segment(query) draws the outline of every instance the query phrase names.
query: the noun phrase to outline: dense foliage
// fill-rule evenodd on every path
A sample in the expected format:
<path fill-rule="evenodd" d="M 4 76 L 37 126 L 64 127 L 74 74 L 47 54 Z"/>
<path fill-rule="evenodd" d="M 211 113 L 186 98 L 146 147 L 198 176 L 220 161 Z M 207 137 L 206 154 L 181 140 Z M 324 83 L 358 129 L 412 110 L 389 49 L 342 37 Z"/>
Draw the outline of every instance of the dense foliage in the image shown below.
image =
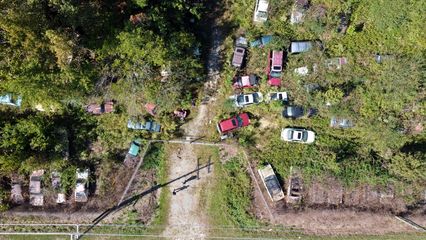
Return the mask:
<path fill-rule="evenodd" d="M 108 157 L 122 161 L 123 153 L 133 138 L 139 136 L 150 138 L 159 136 L 142 131 L 131 131 L 126 128 L 128 118 L 151 119 L 162 124 L 162 136 L 169 137 L 175 132 L 178 122 L 171 113 L 178 108 L 188 107 L 196 93 L 204 74 L 199 53 L 201 40 L 197 31 L 204 8 L 202 1 L 174 0 L 170 1 L 132 0 L 119 1 L 107 0 L 96 1 L 52 0 L 34 0 L 16 1 L 0 0 L 0 95 L 11 93 L 24 99 L 21 108 L 0 106 L 0 178 L 17 172 L 27 174 L 32 170 L 40 168 L 62 170 L 70 172 L 73 166 L 99 164 L 99 158 Z M 114 100 L 114 113 L 94 117 L 85 111 L 85 106 L 92 103 L 101 103 L 109 100 Z M 157 104 L 156 116 L 150 116 L 144 106 L 147 102 Z"/>

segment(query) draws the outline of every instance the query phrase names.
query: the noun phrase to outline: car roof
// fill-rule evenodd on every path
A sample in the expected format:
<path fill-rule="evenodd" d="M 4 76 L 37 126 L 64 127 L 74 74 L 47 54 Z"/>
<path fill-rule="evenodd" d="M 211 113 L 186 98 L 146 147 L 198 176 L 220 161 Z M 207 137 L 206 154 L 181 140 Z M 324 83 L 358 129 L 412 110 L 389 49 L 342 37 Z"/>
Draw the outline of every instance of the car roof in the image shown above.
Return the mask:
<path fill-rule="evenodd" d="M 259 2 L 258 7 L 258 11 L 262 11 L 266 12 L 268 8 L 269 3 L 268 0 L 258 0 Z"/>
<path fill-rule="evenodd" d="M 287 113 L 291 113 L 292 117 L 293 116 L 297 114 L 303 114 L 303 107 L 295 105 L 289 105 L 291 106 L 287 106 L 286 109 Z"/>
<path fill-rule="evenodd" d="M 296 42 L 291 42 L 291 52 L 305 52 L 312 48 L 312 42 L 310 41 L 298 41 Z"/>
<path fill-rule="evenodd" d="M 276 51 L 274 50 L 272 54 L 272 65 L 282 65 L 283 55 L 283 51 Z"/>

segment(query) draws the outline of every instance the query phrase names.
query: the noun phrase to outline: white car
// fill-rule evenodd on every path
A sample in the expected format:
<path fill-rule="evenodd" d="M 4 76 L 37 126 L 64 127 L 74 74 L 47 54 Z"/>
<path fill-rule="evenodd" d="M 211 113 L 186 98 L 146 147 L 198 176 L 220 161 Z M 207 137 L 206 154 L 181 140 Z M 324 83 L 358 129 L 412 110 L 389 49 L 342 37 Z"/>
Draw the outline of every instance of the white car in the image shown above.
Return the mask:
<path fill-rule="evenodd" d="M 281 134 L 281 138 L 283 141 L 296 142 L 309 144 L 314 142 L 315 138 L 315 132 L 304 129 L 288 128 L 283 128 Z"/>
<path fill-rule="evenodd" d="M 268 11 L 269 1 L 267 0 L 257 0 L 256 3 L 254 14 L 254 22 L 262 23 L 268 20 Z"/>
<path fill-rule="evenodd" d="M 240 107 L 249 106 L 247 105 L 256 104 L 263 102 L 263 97 L 262 93 L 258 92 L 253 92 L 255 93 L 244 94 L 236 95 L 233 97 L 235 106 Z"/>
<path fill-rule="evenodd" d="M 268 94 L 267 102 L 271 101 L 275 101 L 288 102 L 288 96 L 287 92 L 272 92 Z"/>

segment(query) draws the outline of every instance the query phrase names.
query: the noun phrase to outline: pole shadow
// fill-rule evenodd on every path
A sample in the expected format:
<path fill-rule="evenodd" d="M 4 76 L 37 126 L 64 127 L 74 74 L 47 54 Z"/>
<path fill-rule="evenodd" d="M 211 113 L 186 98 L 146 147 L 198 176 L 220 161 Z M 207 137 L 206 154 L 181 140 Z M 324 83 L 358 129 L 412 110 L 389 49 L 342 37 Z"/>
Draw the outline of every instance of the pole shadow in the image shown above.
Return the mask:
<path fill-rule="evenodd" d="M 209 163 L 196 169 L 192 171 L 180 176 L 165 183 L 155 185 L 139 194 L 138 194 L 123 201 L 115 206 L 108 209 L 92 221 L 93 224 L 84 232 L 76 238 L 78 239 L 76 240 L 80 240 L 85 234 L 89 232 L 98 224 L 105 218 L 112 213 L 116 212 L 132 204 L 136 204 L 138 200 L 149 194 L 154 192 L 159 189 L 179 180 L 187 177 L 194 173 L 195 173 L 201 169 L 210 167 L 214 163 Z"/>

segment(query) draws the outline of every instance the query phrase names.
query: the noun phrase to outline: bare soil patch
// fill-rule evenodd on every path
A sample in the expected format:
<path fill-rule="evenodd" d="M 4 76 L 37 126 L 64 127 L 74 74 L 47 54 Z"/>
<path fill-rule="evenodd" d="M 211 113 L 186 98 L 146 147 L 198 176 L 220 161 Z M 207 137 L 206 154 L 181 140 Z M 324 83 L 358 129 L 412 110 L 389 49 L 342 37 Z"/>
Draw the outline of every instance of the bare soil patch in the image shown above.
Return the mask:
<path fill-rule="evenodd" d="M 393 215 L 367 212 L 362 212 L 351 210 L 339 210 L 309 209 L 304 211 L 292 212 L 288 212 L 274 215 L 276 222 L 285 226 L 294 226 L 299 228 L 303 228 L 305 233 L 319 235 L 337 235 L 360 234 L 370 235 L 410 232 L 415 232 L 415 229 L 397 220 Z"/>

